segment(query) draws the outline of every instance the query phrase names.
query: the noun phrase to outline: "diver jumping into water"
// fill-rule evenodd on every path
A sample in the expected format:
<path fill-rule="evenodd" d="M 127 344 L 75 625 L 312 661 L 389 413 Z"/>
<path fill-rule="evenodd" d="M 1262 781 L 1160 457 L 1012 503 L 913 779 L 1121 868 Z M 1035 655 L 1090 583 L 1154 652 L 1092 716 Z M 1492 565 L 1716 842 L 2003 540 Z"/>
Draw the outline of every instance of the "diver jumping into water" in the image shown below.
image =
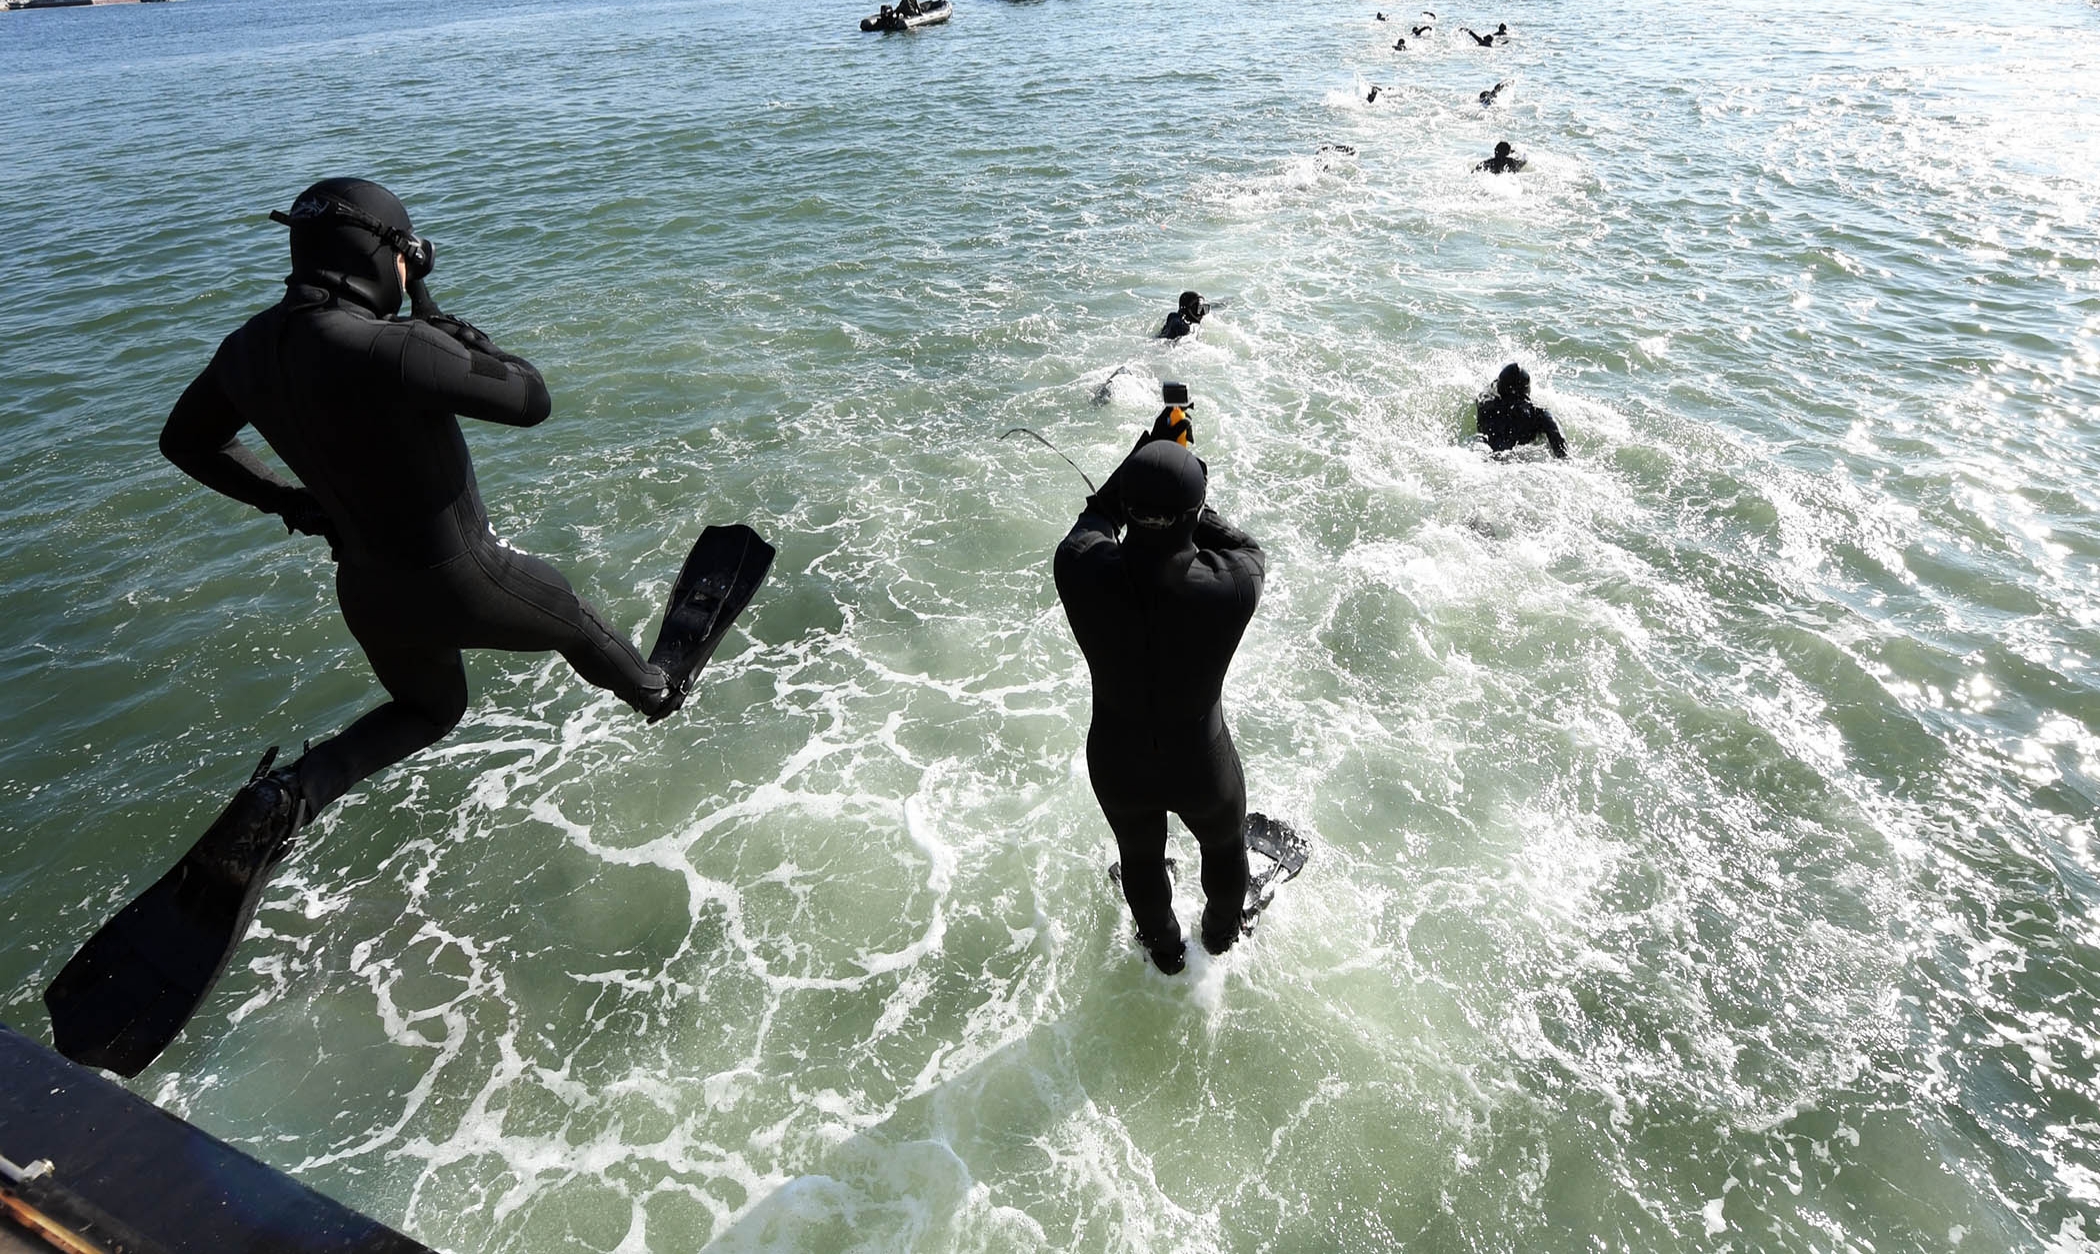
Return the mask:
<path fill-rule="evenodd" d="M 1209 953 L 1224 953 L 1241 935 L 1248 884 L 1245 777 L 1222 710 L 1222 685 L 1234 653 L 1258 604 L 1265 572 L 1261 546 L 1206 505 L 1207 468 L 1182 442 L 1192 437 L 1184 409 L 1171 404 L 1086 506 L 1056 551 L 1053 566 L 1059 596 L 1090 671 L 1093 697 L 1086 752 L 1093 790 L 1118 843 L 1123 891 L 1143 945 L 1158 969 L 1170 975 L 1184 968 L 1185 942 L 1175 913 L 1165 857 L 1168 812 L 1180 815 L 1201 849 L 1202 940 Z"/>
<path fill-rule="evenodd" d="M 1501 454 L 1544 437 L 1554 458 L 1565 459 L 1568 455 L 1565 438 L 1557 422 L 1550 412 L 1533 404 L 1530 398 L 1530 376 L 1517 362 L 1505 365 L 1496 380 L 1493 393 L 1485 393 L 1476 400 L 1476 438 L 1485 441 L 1494 453 Z"/>
<path fill-rule="evenodd" d="M 582 677 L 653 719 L 675 710 L 686 694 L 662 669 L 649 663 L 549 566 L 500 542 L 491 533 L 457 415 L 514 427 L 535 427 L 551 413 L 551 397 L 538 371 L 468 323 L 424 307 L 421 319 L 393 320 L 404 295 L 420 294 L 429 263 L 420 259 L 406 209 L 388 190 L 365 180 L 330 179 L 302 192 L 289 217 L 293 269 L 284 299 L 233 333 L 178 401 L 161 435 L 161 448 L 172 463 L 217 492 L 283 518 L 290 529 L 327 536 L 337 562 L 337 591 L 344 618 L 392 698 L 276 775 L 310 817 L 360 780 L 432 744 L 458 723 L 468 698 L 461 648 L 560 651 Z M 287 484 L 252 455 L 237 433 L 252 424 L 304 486 Z"/>
<path fill-rule="evenodd" d="M 275 767 L 275 748 L 183 860 L 85 945 L 46 992 L 60 1049 L 73 1058 L 134 1075 L 169 1043 L 214 984 L 247 926 L 271 869 L 289 853 L 298 831 L 359 781 L 432 745 L 459 723 L 469 701 L 461 650 L 559 651 L 578 674 L 655 722 L 682 707 L 694 675 L 764 575 L 773 551 L 748 528 L 709 528 L 680 577 L 655 648 L 647 661 L 550 565 L 500 542 L 491 531 L 458 417 L 529 428 L 549 417 L 552 399 L 538 370 L 467 322 L 440 312 L 423 287 L 436 256 L 394 194 L 365 179 L 330 179 L 309 186 L 277 220 L 290 227 L 291 271 L 283 298 L 230 334 L 173 407 L 159 439 L 164 456 L 204 486 L 281 519 L 289 530 L 328 539 L 341 614 L 389 699 L 285 767 Z M 299 481 L 288 483 L 257 458 L 238 433 L 252 425 Z M 405 294 L 413 300 L 413 318 L 395 317 Z"/>

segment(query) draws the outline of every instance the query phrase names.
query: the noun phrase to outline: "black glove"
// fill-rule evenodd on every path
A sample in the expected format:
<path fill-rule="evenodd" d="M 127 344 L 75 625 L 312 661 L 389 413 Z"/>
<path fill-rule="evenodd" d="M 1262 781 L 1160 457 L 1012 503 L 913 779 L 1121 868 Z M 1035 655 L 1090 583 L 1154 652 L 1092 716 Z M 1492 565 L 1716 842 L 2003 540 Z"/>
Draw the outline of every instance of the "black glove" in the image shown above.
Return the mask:
<path fill-rule="evenodd" d="M 443 316 L 441 311 L 429 293 L 423 277 L 419 276 L 409 279 L 406 290 L 410 300 L 412 318 L 425 321 L 432 321 Z"/>
<path fill-rule="evenodd" d="M 1177 420 L 1172 417 L 1178 406 L 1170 406 L 1163 409 L 1150 430 L 1141 435 L 1132 449 L 1133 453 L 1153 441 L 1163 439 L 1179 441 L 1186 434 L 1186 443 L 1192 446 L 1194 441 L 1192 423 L 1185 415 Z"/>
<path fill-rule="evenodd" d="M 456 317 L 440 313 L 425 320 L 428 324 L 444 333 L 469 350 L 492 356 L 500 356 L 499 350 L 488 336 L 472 324 Z"/>
<path fill-rule="evenodd" d="M 294 488 L 288 492 L 283 502 L 275 512 L 285 524 L 288 534 L 304 534 L 327 538 L 333 550 L 337 542 L 332 520 L 311 491 L 304 488 Z"/>

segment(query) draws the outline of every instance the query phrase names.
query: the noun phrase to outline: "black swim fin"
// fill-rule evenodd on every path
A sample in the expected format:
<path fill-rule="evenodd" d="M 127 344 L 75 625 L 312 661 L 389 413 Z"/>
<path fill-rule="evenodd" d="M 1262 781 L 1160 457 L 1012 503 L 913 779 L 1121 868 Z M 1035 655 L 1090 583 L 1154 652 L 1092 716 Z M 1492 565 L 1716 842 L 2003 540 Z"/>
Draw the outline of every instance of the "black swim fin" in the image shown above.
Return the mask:
<path fill-rule="evenodd" d="M 271 772 L 278 751 L 274 745 L 227 807 L 177 864 L 109 921 L 72 958 L 44 992 L 57 1050 L 77 1062 L 133 1077 L 153 1061 L 178 1035 L 218 981 L 248 928 L 271 872 L 291 851 L 296 833 L 310 816 L 290 772 Z"/>
<path fill-rule="evenodd" d="M 765 579 L 777 552 L 748 525 L 708 526 L 691 551 L 672 590 L 664 618 L 647 660 L 667 673 L 671 686 L 671 700 L 648 718 L 654 724 L 684 705 L 694 680 Z"/>
<path fill-rule="evenodd" d="M 1248 852 L 1261 854 L 1270 861 L 1270 866 L 1250 877 L 1246 907 L 1242 916 L 1242 933 L 1250 936 L 1260 915 L 1274 898 L 1277 886 L 1298 876 L 1309 857 L 1310 843 L 1289 825 L 1259 813 L 1250 813 L 1246 820 L 1245 837 Z"/>

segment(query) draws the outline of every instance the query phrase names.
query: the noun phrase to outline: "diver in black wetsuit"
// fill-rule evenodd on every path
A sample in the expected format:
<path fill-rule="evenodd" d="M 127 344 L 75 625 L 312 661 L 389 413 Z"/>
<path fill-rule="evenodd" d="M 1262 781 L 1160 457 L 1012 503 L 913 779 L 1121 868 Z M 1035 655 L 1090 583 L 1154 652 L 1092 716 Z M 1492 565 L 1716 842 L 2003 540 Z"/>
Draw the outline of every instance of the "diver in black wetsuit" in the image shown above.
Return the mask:
<path fill-rule="evenodd" d="M 309 188 L 279 220 L 289 224 L 292 270 L 284 299 L 229 335 L 173 408 L 159 442 L 169 460 L 210 488 L 284 519 L 288 529 L 327 537 L 337 562 L 336 589 L 344 619 L 390 699 L 289 766 L 258 776 L 242 793 L 260 790 L 261 824 L 282 840 L 360 780 L 433 744 L 455 726 L 469 702 L 462 648 L 561 652 L 580 675 L 655 720 L 681 705 L 686 692 L 601 619 L 552 566 L 497 541 L 488 524 L 457 415 L 522 428 L 549 417 L 551 398 L 538 371 L 469 324 L 438 312 L 421 285 L 435 251 L 414 233 L 402 202 L 376 183 L 332 178 Z M 252 424 L 304 486 L 286 483 L 254 456 L 237 434 Z M 416 319 L 395 319 L 405 291 L 415 298 Z"/>
<path fill-rule="evenodd" d="M 1123 890 L 1144 946 L 1159 969 L 1170 975 L 1183 968 L 1185 949 L 1165 862 L 1168 811 L 1179 815 L 1199 843 L 1204 896 L 1202 940 L 1212 954 L 1227 951 L 1240 936 L 1248 880 L 1245 778 L 1221 708 L 1222 685 L 1237 645 L 1259 602 L 1265 563 L 1259 545 L 1204 504 L 1208 471 L 1177 439 L 1189 430 L 1179 410 L 1170 408 L 1087 504 L 1054 556 L 1058 593 L 1092 676 L 1093 712 L 1087 740 L 1087 761 L 1095 794 L 1118 842 Z"/>
<path fill-rule="evenodd" d="M 1492 107 L 1497 103 L 1501 92 L 1508 86 L 1507 80 L 1496 83 L 1493 88 L 1481 91 L 1478 97 L 1479 104 L 1483 107 Z M 1498 156 L 1503 154 L 1498 147 Z M 1506 143 L 1501 148 L 1507 148 Z"/>
<path fill-rule="evenodd" d="M 1511 144 L 1507 141 L 1498 141 L 1492 157 L 1476 164 L 1474 171 L 1495 174 L 1520 172 L 1527 164 L 1527 159 L 1514 154 Z"/>
<path fill-rule="evenodd" d="M 1511 362 L 1497 376 L 1494 393 L 1481 395 L 1476 402 L 1476 438 L 1485 440 L 1492 451 L 1501 454 L 1544 437 L 1555 459 L 1565 459 L 1568 455 L 1564 436 L 1551 412 L 1533 405 L 1530 398 L 1530 376 L 1519 364 Z"/>
<path fill-rule="evenodd" d="M 1489 35 L 1482 35 L 1468 28 L 1460 27 L 1462 32 L 1472 38 L 1477 45 L 1483 47 L 1494 47 L 1498 40 L 1506 41 L 1508 36 L 1507 24 L 1503 24 L 1498 27 L 1497 31 Z"/>
<path fill-rule="evenodd" d="M 1193 332 L 1210 311 L 1210 307 L 1196 291 L 1184 291 L 1180 295 L 1176 309 L 1169 314 L 1155 338 L 1177 340 Z"/>

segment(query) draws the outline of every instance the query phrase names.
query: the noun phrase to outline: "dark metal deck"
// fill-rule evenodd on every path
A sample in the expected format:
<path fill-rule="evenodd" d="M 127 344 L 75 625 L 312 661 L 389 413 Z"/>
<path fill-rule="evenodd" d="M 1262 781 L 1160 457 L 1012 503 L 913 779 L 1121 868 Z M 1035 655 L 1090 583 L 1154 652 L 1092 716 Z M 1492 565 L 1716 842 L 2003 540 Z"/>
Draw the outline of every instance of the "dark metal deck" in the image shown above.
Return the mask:
<path fill-rule="evenodd" d="M 431 1254 L 428 1248 L 323 1196 L 137 1097 L 109 1080 L 0 1025 L 0 1157 L 24 1168 L 47 1159 L 52 1169 L 27 1186 L 0 1186 L 35 1201 L 41 1193 L 54 1216 L 69 1208 L 91 1228 L 99 1214 L 105 1232 L 130 1231 L 130 1237 L 104 1242 L 105 1249 L 139 1249 L 182 1254 Z M 4 1225 L 0 1225 L 0 1253 L 10 1249 Z"/>

